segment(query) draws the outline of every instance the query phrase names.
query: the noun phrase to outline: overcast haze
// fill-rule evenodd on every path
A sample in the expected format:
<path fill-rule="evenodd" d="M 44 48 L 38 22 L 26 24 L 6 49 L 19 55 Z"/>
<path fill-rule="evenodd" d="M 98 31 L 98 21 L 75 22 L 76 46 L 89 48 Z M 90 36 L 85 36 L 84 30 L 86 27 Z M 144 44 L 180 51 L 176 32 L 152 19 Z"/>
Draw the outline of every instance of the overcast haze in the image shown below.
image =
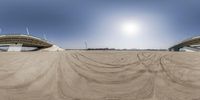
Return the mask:
<path fill-rule="evenodd" d="M 0 27 L 2 31 L 1 34 L 22 33 L 26 34 L 26 27 L 28 27 L 31 34 L 38 37 L 43 37 L 43 34 L 46 34 L 47 39 L 60 46 L 64 48 L 84 48 L 84 42 L 87 41 L 89 47 L 93 48 L 98 47 L 121 48 L 167 48 L 180 40 L 195 36 L 200 35 L 200 1 L 196 0 L 164 0 L 166 1 L 158 0 L 0 0 Z M 140 30 L 137 34 L 131 35 L 127 35 L 120 30 L 122 23 L 132 21 L 140 24 Z"/>

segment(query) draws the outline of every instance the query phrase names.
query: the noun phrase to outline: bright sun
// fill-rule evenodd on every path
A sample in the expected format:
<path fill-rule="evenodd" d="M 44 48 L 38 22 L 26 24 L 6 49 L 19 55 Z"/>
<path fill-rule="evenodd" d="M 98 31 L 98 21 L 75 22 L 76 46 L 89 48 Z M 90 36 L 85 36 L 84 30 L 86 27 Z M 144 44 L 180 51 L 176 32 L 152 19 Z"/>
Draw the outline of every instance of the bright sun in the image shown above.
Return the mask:
<path fill-rule="evenodd" d="M 140 25 L 138 23 L 130 22 L 126 22 L 122 24 L 121 23 L 121 28 L 122 34 L 129 35 L 135 35 L 139 33 L 141 29 Z"/>

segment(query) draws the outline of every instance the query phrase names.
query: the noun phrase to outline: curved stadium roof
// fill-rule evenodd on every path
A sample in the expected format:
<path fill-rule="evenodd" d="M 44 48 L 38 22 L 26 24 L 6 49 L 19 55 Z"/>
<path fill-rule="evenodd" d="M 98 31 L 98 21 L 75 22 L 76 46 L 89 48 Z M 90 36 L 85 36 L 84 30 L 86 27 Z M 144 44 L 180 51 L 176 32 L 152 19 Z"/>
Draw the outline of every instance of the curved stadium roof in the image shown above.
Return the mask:
<path fill-rule="evenodd" d="M 179 43 L 169 48 L 170 51 L 179 51 L 179 49 L 185 47 L 186 46 L 190 47 L 188 46 L 195 45 L 200 45 L 200 36 L 195 36 L 197 37 L 190 38 Z"/>
<path fill-rule="evenodd" d="M 22 44 L 24 46 L 29 47 L 33 47 L 44 48 L 51 47 L 52 45 L 52 44 L 47 42 L 47 41 L 33 36 L 27 35 L 18 35 L 14 34 L 16 35 L 0 35 L 0 45 L 4 45 L 17 44 Z"/>

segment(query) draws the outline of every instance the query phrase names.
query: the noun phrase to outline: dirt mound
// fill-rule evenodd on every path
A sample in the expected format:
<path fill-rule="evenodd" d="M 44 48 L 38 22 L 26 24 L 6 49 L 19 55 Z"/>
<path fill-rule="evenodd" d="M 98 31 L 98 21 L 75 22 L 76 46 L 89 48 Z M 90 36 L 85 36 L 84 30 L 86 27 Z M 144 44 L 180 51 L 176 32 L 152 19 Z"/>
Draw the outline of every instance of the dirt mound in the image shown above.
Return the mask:
<path fill-rule="evenodd" d="M 42 49 L 39 51 L 63 51 L 65 50 L 61 48 L 56 45 L 54 45 L 48 48 Z"/>

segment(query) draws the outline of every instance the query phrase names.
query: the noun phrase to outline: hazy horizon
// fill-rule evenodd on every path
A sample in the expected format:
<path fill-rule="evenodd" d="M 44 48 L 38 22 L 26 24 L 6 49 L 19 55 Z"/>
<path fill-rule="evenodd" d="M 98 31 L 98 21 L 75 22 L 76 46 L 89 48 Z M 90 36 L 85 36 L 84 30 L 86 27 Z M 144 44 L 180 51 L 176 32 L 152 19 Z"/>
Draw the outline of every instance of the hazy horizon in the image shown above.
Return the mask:
<path fill-rule="evenodd" d="M 0 0 L 0 30 L 1 34 L 18 33 L 26 34 L 26 27 L 28 27 L 30 34 L 39 37 L 43 38 L 44 33 L 48 40 L 64 48 L 69 49 L 80 49 L 85 48 L 85 42 L 87 42 L 89 48 L 105 48 L 130 49 L 134 48 L 143 49 L 166 49 L 176 43 L 185 39 L 195 36 L 200 35 L 200 19 L 199 21 L 200 13 L 200 1 L 194 0 L 187 1 L 185 0 L 169 0 L 165 1 L 155 0 L 88 0 Z"/>

